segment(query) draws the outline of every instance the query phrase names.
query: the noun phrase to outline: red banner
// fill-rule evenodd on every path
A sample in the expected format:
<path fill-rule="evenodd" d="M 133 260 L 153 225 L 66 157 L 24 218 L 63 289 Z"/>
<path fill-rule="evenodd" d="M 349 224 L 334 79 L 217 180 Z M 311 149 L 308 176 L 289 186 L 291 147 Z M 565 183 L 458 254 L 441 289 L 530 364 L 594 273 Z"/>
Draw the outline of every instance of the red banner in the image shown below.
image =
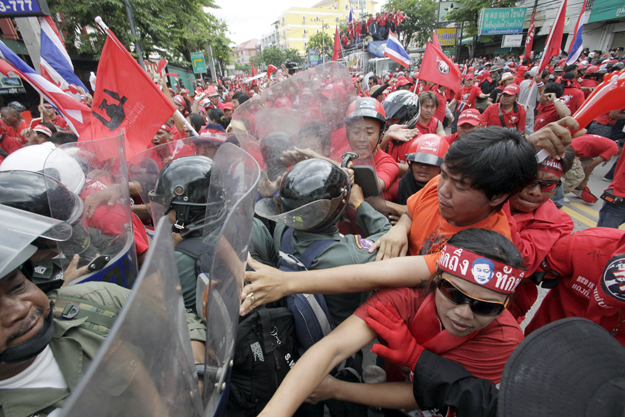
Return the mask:
<path fill-rule="evenodd" d="M 548 38 L 543 55 L 540 62 L 537 74 L 540 74 L 549 64 L 550 59 L 560 53 L 565 23 L 567 0 L 563 0 L 555 21 L 554 25 L 553 25 Z"/>
<path fill-rule="evenodd" d="M 125 133 L 126 156 L 129 160 L 133 155 L 146 149 L 159 129 L 171 116 L 176 110 L 172 102 L 165 97 L 161 90 L 120 43 L 111 31 L 107 30 L 108 36 L 98 65 L 96 89 L 94 93 L 92 108 L 91 135 L 81 135 L 79 140 L 99 139 L 115 136 L 123 129 Z"/>
<path fill-rule="evenodd" d="M 440 49 L 435 47 L 432 43 L 428 42 L 426 48 L 419 75 L 419 79 L 428 81 L 445 86 L 454 91 L 459 91 L 461 84 L 461 74 L 458 68 Z"/>
<path fill-rule="evenodd" d="M 527 35 L 526 40 L 524 55 L 524 57 L 529 60 L 527 61 L 529 62 L 532 49 L 533 49 L 533 43 L 535 35 L 535 19 L 536 11 L 535 9 L 531 19 L 531 20 Z"/>
<path fill-rule="evenodd" d="M 334 44 L 332 61 L 336 61 L 341 58 L 341 42 L 339 34 L 338 28 L 337 26 L 335 33 Z"/>

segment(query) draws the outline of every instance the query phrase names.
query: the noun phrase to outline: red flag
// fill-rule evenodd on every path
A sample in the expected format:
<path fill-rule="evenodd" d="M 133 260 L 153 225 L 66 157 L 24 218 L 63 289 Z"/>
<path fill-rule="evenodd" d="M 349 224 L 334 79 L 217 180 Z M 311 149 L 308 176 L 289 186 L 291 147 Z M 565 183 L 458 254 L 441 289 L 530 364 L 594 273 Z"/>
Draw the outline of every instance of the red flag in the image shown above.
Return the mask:
<path fill-rule="evenodd" d="M 253 60 L 250 60 L 252 73 L 252 76 L 255 76 L 256 74 L 256 69 L 254 65 Z"/>
<path fill-rule="evenodd" d="M 125 133 L 126 155 L 128 160 L 137 153 L 145 150 L 159 129 L 171 116 L 176 110 L 172 102 L 166 98 L 160 89 L 129 53 L 120 43 L 113 33 L 107 28 L 106 32 L 108 36 L 103 49 L 97 72 L 97 83 L 93 99 L 92 110 L 91 135 L 81 135 L 79 140 L 98 139 L 116 136 L 122 128 Z"/>
<path fill-rule="evenodd" d="M 525 49 L 524 53 L 524 57 L 528 59 L 528 63 L 530 59 L 530 55 L 533 48 L 533 43 L 535 35 L 535 19 L 536 11 L 535 9 L 531 19 L 531 20 L 526 39 Z"/>
<path fill-rule="evenodd" d="M 460 71 L 454 63 L 439 49 L 435 47 L 432 43 L 428 42 L 427 44 L 419 74 L 419 78 L 437 84 L 445 86 L 457 92 L 460 88 L 461 82 L 461 75 Z"/>
<path fill-rule="evenodd" d="M 437 36 L 436 31 L 433 31 L 432 38 L 432 44 L 437 48 L 440 50 L 441 50 L 441 47 Z"/>
<path fill-rule="evenodd" d="M 270 77 L 272 73 L 277 71 L 277 68 L 274 66 L 270 64 L 268 67 L 267 72 L 267 77 Z"/>
<path fill-rule="evenodd" d="M 549 35 L 542 58 L 539 65 L 537 73 L 540 74 L 548 65 L 551 58 L 557 55 L 561 52 L 561 47 L 566 15 L 566 8 L 567 0 L 563 0 Z"/>
<path fill-rule="evenodd" d="M 339 35 L 338 28 L 337 26 L 335 33 L 334 44 L 332 61 L 337 61 L 340 57 L 341 59 L 341 41 Z"/>

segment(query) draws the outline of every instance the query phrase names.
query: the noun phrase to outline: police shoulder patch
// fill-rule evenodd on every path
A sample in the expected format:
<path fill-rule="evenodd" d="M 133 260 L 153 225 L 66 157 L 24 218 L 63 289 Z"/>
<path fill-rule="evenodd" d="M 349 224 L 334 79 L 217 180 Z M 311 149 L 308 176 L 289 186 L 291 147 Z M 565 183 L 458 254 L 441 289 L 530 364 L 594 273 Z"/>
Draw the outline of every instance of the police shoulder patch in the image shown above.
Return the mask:
<path fill-rule="evenodd" d="M 360 249 L 369 249 L 373 246 L 374 242 L 368 239 L 364 238 L 363 238 L 359 235 L 354 235 L 355 241 L 356 246 Z"/>

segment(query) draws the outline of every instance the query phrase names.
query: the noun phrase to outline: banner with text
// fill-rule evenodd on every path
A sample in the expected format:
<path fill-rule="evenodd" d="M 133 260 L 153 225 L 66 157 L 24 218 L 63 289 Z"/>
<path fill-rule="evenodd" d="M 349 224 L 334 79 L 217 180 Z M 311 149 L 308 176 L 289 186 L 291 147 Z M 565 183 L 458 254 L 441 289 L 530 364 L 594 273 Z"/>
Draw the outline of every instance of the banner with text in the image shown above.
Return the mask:
<path fill-rule="evenodd" d="M 480 14 L 478 25 L 478 35 L 497 35 L 522 33 L 527 9 L 523 7 L 521 8 L 509 8 L 487 9 L 483 9 Z"/>
<path fill-rule="evenodd" d="M 435 29 L 439 41 L 440 47 L 451 46 L 456 46 L 456 28 L 443 28 L 441 29 Z"/>

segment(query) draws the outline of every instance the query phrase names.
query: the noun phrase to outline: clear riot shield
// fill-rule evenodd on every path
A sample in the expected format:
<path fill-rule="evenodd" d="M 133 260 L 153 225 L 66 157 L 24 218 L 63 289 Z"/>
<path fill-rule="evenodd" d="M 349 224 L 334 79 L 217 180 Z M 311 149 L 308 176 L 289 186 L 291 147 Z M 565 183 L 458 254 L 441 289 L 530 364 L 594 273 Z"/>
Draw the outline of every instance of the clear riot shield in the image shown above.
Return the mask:
<path fill-rule="evenodd" d="M 51 241 L 64 241 L 70 238 L 72 232 L 71 227 L 68 223 L 3 205 L 0 205 L 0 239 L 0 278 L 17 268 L 37 251 L 37 247 L 32 244 L 36 239 L 41 238 Z"/>
<path fill-rule="evenodd" d="M 153 223 L 155 225 L 168 209 L 157 201 L 150 198 L 150 194 L 155 188 L 160 171 L 170 161 L 189 155 L 201 155 L 214 159 L 220 147 L 227 142 L 239 143 L 245 149 L 257 149 L 256 140 L 246 134 L 229 135 L 217 134 L 204 134 L 199 136 L 190 137 L 170 142 L 150 148 L 133 156 L 128 164 L 129 176 L 141 198 L 142 202 L 149 207 Z"/>
<path fill-rule="evenodd" d="M 343 162 L 345 153 L 350 151 L 358 154 L 358 158 L 350 161 L 356 167 L 355 180 L 363 189 L 366 199 L 374 208 L 383 213 L 387 212 L 382 191 L 379 187 L 373 153 L 367 139 L 364 147 L 355 134 L 353 141 L 348 140 L 345 121 L 348 107 L 357 97 L 351 76 L 345 65 L 335 62 L 331 62 L 311 68 L 286 79 L 264 90 L 237 108 L 233 115 L 233 124 L 235 132 L 245 132 L 255 137 L 261 152 L 261 160 L 257 159 L 264 171 L 259 185 L 259 192 L 263 198 L 271 198 L 279 189 L 279 181 L 287 170 L 299 161 L 315 157 L 327 158 L 339 164 Z M 346 213 L 347 218 L 356 214 L 349 208 Z"/>
<path fill-rule="evenodd" d="M 250 155 L 232 144 L 224 144 L 215 155 L 209 190 L 209 203 L 204 224 L 203 243 L 204 247 L 199 260 L 202 273 L 197 280 L 197 313 L 206 319 L 207 327 L 206 354 L 206 367 L 204 379 L 204 390 L 205 416 L 222 415 L 225 411 L 229 377 L 236 339 L 236 332 L 239 316 L 240 296 L 243 285 L 246 261 L 254 211 L 254 205 L 260 173 L 259 165 Z"/>
<path fill-rule="evenodd" d="M 137 265 L 131 214 L 128 181 L 128 174 L 124 146 L 124 136 L 122 132 L 119 136 L 105 139 L 64 144 L 50 153 L 44 165 L 44 175 L 61 181 L 70 166 L 79 168 L 71 171 L 80 185 L 72 190 L 77 196 L 78 205 L 82 205 L 82 215 L 77 216 L 72 223 L 72 238 L 58 245 L 63 271 L 77 253 L 80 257 L 79 267 L 88 265 L 88 274 L 76 279 L 72 284 L 89 281 L 99 281 L 112 282 L 130 289 L 137 274 Z M 69 210 L 68 205 L 74 203 L 58 196 L 51 188 L 54 184 L 51 180 L 48 185 L 48 199 L 52 216 L 56 217 Z"/>
<path fill-rule="evenodd" d="M 196 377 L 184 306 L 180 291 L 170 226 L 166 218 L 162 220 L 158 225 L 145 261 L 129 297 L 108 336 L 77 387 L 68 399 L 62 411 L 63 417 L 134 416 L 202 416 L 201 396 Z"/>

